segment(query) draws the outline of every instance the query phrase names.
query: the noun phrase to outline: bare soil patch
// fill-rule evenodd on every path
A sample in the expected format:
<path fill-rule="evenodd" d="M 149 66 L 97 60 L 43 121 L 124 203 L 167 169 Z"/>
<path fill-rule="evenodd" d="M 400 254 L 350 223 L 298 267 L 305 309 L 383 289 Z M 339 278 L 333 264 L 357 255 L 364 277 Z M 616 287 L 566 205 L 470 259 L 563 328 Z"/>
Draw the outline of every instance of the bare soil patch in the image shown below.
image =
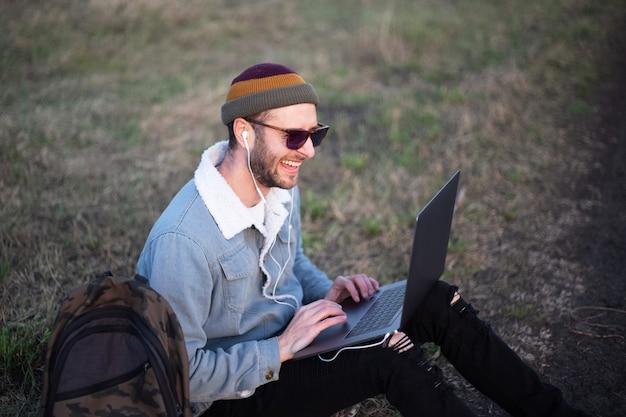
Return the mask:
<path fill-rule="evenodd" d="M 475 276 L 476 288 L 469 288 L 467 296 L 471 300 L 474 292 L 483 318 L 551 383 L 561 388 L 567 400 L 595 416 L 614 417 L 626 415 L 626 296 L 626 134 L 626 54 L 622 43 L 617 39 L 607 63 L 610 75 L 593 94 L 594 112 L 591 118 L 567 128 L 569 148 L 563 150 L 563 165 L 555 168 L 559 174 L 550 179 L 555 184 L 535 183 L 537 200 L 528 202 L 533 208 L 535 223 L 521 225 L 513 223 L 503 231 L 501 244 L 491 252 L 491 268 Z M 459 394 L 483 416 L 508 416 L 497 406 L 467 385 L 445 362 L 440 363 L 448 373 Z M 503 303 L 517 301 L 525 295 L 519 288 L 527 289 L 525 296 L 550 320 L 546 322 L 524 320 L 524 328 L 512 317 L 493 313 L 508 309 Z M 517 288 L 509 297 L 496 296 L 489 298 L 481 297 L 485 288 L 498 288 L 513 273 Z M 545 189 L 555 190 L 546 194 Z"/>

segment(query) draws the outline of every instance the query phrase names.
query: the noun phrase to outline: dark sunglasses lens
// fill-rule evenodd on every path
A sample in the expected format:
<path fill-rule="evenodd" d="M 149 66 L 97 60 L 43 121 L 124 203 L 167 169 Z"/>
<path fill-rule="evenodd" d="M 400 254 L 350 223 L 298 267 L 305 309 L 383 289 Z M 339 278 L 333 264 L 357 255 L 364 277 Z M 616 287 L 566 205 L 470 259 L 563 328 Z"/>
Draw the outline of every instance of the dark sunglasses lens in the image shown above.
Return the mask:
<path fill-rule="evenodd" d="M 288 130 L 287 146 L 289 149 L 296 150 L 302 147 L 305 143 L 310 134 L 313 146 L 316 147 L 320 145 L 322 141 L 325 137 L 327 133 L 329 128 L 326 126 L 319 128 L 313 132 L 302 130 Z"/>
<path fill-rule="evenodd" d="M 312 142 L 314 147 L 316 147 L 320 145 L 325 137 L 327 133 L 329 128 L 327 127 L 322 127 L 311 134 Z"/>
<path fill-rule="evenodd" d="M 310 132 L 303 130 L 288 130 L 287 146 L 289 149 L 296 150 L 302 147 L 308 138 Z"/>

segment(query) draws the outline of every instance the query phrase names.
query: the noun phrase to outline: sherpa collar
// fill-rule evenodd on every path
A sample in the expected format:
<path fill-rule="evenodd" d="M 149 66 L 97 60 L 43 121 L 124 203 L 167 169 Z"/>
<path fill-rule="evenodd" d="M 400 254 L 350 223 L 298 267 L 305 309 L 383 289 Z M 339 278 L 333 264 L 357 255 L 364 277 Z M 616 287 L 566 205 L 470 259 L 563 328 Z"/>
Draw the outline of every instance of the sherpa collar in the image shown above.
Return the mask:
<path fill-rule="evenodd" d="M 260 225 L 255 225 L 251 212 L 242 202 L 215 167 L 225 158 L 228 147 L 228 141 L 223 141 L 215 144 L 203 152 L 200 163 L 194 174 L 195 185 L 204 203 L 226 239 L 230 239 L 244 230 L 254 225 L 266 238 L 276 236 L 289 212 L 284 206 L 290 199 L 289 191 L 278 188 L 271 188 L 269 193 L 264 197 L 270 210 L 266 210 L 265 221 L 265 228 Z"/>

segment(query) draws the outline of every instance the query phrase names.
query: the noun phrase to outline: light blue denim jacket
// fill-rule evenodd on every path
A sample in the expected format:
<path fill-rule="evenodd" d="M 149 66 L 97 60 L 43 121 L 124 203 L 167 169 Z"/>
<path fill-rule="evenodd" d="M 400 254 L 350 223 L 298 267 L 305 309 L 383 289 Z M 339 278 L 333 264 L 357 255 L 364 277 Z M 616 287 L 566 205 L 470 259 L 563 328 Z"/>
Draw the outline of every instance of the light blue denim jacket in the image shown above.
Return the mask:
<path fill-rule="evenodd" d="M 180 190 L 152 228 L 138 262 L 137 271 L 148 278 L 151 285 L 169 301 L 176 313 L 184 332 L 190 367 L 190 394 L 196 415 L 207 409 L 214 400 L 244 398 L 253 394 L 255 389 L 261 385 L 278 379 L 281 373 L 277 338 L 291 319 L 299 306 L 323 297 L 333 283 L 302 252 L 299 196 L 297 187 L 291 190 L 273 189 L 266 195 L 267 208 L 264 223 L 259 224 L 214 167 L 224 158 L 228 142 L 220 142 L 205 151 L 193 178 Z"/>

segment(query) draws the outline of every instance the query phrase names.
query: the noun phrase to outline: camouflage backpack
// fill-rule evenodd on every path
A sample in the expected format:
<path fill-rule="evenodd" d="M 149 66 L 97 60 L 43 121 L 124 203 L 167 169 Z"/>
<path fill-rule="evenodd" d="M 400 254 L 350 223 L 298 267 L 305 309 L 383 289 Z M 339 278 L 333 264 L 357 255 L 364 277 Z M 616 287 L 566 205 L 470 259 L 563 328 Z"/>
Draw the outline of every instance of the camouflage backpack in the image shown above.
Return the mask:
<path fill-rule="evenodd" d="M 41 402 L 41 416 L 130 416 L 189 417 L 191 413 L 189 402 L 188 359 L 180 325 L 169 303 L 147 284 L 144 277 L 114 277 L 108 272 L 92 282 L 74 290 L 62 300 L 48 346 Z"/>

